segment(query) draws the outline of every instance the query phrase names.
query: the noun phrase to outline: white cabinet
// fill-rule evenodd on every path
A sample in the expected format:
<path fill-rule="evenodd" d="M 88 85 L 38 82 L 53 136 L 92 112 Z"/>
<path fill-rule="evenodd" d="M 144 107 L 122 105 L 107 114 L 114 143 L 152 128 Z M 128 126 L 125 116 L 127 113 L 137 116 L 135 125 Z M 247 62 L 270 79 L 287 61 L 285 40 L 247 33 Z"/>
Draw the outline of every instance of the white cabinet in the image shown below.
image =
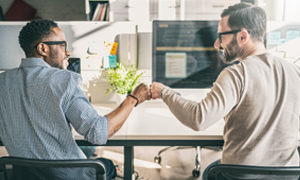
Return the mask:
<path fill-rule="evenodd" d="M 126 21 L 130 20 L 128 18 L 128 0 L 110 0 L 110 21 L 114 22 L 117 21 Z"/>
<path fill-rule="evenodd" d="M 240 0 L 185 0 L 153 0 L 151 1 L 156 1 L 158 5 L 158 16 L 155 18 L 159 20 L 164 20 L 168 19 L 175 20 L 217 20 L 221 19 L 220 15 L 222 11 L 230 6 L 240 2 Z M 166 12 L 164 17 L 160 15 L 160 14 Z M 164 9 L 163 9 L 159 7 L 164 7 Z M 151 20 L 155 20 L 155 19 L 151 19 Z"/>
<path fill-rule="evenodd" d="M 159 0 L 158 3 L 158 19 L 163 20 L 172 20 L 176 19 L 176 11 L 180 6 L 181 5 L 177 5 L 176 0 Z"/>
<path fill-rule="evenodd" d="M 228 0 L 230 1 L 222 0 L 216 1 L 204 0 L 204 13 L 215 13 L 219 14 L 220 13 L 226 8 L 231 5 L 238 3 L 240 1 Z"/>
<path fill-rule="evenodd" d="M 110 21 L 133 21 L 144 22 L 156 20 L 217 20 L 221 19 L 220 15 L 223 10 L 229 6 L 240 2 L 240 0 L 109 0 L 110 4 Z"/>
<path fill-rule="evenodd" d="M 230 6 L 240 2 L 239 0 L 221 0 L 217 1 L 213 0 L 183 0 L 185 1 L 185 7 L 184 9 L 182 8 L 181 10 L 185 10 L 180 12 L 182 18 L 184 15 L 184 20 L 219 20 L 221 19 L 220 15 L 224 9 L 228 8 Z"/>
<path fill-rule="evenodd" d="M 239 0 L 107 0 L 110 4 L 110 21 L 114 22 L 117 21 L 125 21 L 146 22 L 156 20 L 221 20 L 220 13 L 229 6 L 242 2 Z M 267 4 L 267 6 L 263 5 L 268 15 L 268 20 L 285 21 L 298 21 L 300 15 L 300 11 L 297 9 L 300 5 L 300 0 L 255 0 L 257 5 L 262 6 L 261 4 Z M 96 0 L 102 2 L 104 0 Z"/>
<path fill-rule="evenodd" d="M 150 17 L 150 11 L 149 0 L 110 0 L 110 21 L 138 21 L 136 22 L 148 21 L 150 20 L 149 15 Z"/>
<path fill-rule="evenodd" d="M 144 22 L 146 22 L 150 20 L 149 18 L 150 14 L 149 0 L 128 0 L 128 4 L 129 8 L 128 13 L 128 17 L 129 21 Z"/>

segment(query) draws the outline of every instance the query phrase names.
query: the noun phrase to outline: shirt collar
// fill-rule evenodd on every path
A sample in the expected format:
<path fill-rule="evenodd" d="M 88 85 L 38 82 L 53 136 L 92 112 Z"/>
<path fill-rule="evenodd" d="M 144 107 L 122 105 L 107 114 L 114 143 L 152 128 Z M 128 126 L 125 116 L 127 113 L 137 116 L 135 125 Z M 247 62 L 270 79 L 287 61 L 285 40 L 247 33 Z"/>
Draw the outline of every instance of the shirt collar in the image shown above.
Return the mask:
<path fill-rule="evenodd" d="M 30 67 L 35 66 L 48 67 L 52 67 L 42 59 L 33 57 L 30 58 L 22 58 L 21 61 L 20 67 Z"/>

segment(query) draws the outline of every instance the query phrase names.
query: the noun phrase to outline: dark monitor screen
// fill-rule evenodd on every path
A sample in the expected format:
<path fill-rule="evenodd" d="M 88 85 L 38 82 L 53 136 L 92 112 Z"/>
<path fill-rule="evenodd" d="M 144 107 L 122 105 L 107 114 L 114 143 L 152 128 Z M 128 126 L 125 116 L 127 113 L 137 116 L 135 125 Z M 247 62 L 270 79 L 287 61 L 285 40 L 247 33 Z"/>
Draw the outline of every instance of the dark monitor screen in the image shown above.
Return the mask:
<path fill-rule="evenodd" d="M 153 21 L 152 46 L 152 71 L 153 81 L 160 82 L 172 88 L 210 88 L 213 84 L 219 74 L 226 66 L 231 65 L 223 63 L 223 53 L 220 51 L 214 48 L 214 43 L 217 37 L 218 21 Z"/>
<path fill-rule="evenodd" d="M 73 71 L 80 74 L 81 73 L 80 58 L 69 58 L 68 60 L 69 64 L 67 68 L 68 70 Z"/>

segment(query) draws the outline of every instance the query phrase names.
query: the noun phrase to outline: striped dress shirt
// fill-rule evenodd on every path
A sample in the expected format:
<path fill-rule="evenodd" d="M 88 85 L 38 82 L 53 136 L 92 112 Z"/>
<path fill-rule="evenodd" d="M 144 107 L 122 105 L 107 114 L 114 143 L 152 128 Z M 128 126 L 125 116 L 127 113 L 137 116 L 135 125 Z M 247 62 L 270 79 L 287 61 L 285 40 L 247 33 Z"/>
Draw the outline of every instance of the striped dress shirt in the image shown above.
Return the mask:
<path fill-rule="evenodd" d="M 77 145 L 72 135 L 71 126 L 88 141 L 94 144 L 105 144 L 107 140 L 108 130 L 108 120 L 106 116 L 100 116 L 92 106 L 84 94 L 81 75 L 73 72 L 50 67 L 46 62 L 38 58 L 24 58 L 18 68 L 6 71 L 0 74 L 0 137 L 10 156 L 44 159 L 85 159 L 86 157 Z"/>

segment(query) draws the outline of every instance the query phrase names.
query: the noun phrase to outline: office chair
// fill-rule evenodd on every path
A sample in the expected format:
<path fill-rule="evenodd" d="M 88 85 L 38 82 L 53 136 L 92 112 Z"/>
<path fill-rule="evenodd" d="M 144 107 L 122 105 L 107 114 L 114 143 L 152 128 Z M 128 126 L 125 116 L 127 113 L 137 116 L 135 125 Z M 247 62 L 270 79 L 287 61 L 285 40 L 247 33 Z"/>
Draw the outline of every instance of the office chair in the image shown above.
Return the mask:
<path fill-rule="evenodd" d="M 33 180 L 56 179 L 66 180 L 68 179 L 72 180 L 76 179 L 80 180 L 87 179 L 91 176 L 87 176 L 87 174 L 94 176 L 96 180 L 106 180 L 105 169 L 104 165 L 98 161 L 84 159 L 80 160 L 46 160 L 32 159 L 13 157 L 0 157 L 0 180 L 8 180 L 9 177 L 12 176 L 14 180 L 20 180 L 35 179 Z"/>
<path fill-rule="evenodd" d="M 248 180 L 252 179 L 259 180 L 297 180 L 299 179 L 300 171 L 300 167 L 297 166 L 287 167 L 258 166 L 236 165 L 222 164 L 218 164 L 213 166 L 208 170 L 208 172 L 206 180 L 216 180 L 217 176 L 221 173 L 225 173 L 232 174 L 243 177 L 243 179 L 248 179 Z"/>
<path fill-rule="evenodd" d="M 200 154 L 200 150 L 203 148 L 219 151 L 223 150 L 222 149 L 222 147 L 218 146 L 202 146 L 204 147 L 198 146 L 179 146 L 169 146 L 159 151 L 157 156 L 154 157 L 154 162 L 158 164 L 160 164 L 162 160 L 160 155 L 164 152 L 168 150 L 178 149 L 182 149 L 195 148 L 196 150 L 195 166 L 192 172 L 193 177 L 197 177 L 196 178 L 200 176 L 200 170 L 201 166 L 200 161 L 201 161 Z"/>

